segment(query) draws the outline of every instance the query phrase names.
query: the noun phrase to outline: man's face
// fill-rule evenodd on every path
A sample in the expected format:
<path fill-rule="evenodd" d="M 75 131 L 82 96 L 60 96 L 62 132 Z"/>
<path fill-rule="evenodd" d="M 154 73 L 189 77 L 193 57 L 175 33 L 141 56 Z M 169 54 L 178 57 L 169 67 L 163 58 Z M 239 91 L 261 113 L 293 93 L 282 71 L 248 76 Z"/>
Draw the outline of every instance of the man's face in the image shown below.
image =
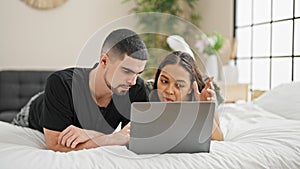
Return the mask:
<path fill-rule="evenodd" d="M 117 59 L 114 61 L 109 62 L 107 69 L 105 73 L 104 78 L 106 85 L 112 90 L 114 94 L 121 95 L 125 95 L 126 93 L 130 88 L 131 87 L 136 84 L 136 81 L 137 77 L 144 69 L 147 61 L 145 60 L 134 59 L 126 54 L 122 54 L 125 55 L 125 56 L 123 60 Z"/>

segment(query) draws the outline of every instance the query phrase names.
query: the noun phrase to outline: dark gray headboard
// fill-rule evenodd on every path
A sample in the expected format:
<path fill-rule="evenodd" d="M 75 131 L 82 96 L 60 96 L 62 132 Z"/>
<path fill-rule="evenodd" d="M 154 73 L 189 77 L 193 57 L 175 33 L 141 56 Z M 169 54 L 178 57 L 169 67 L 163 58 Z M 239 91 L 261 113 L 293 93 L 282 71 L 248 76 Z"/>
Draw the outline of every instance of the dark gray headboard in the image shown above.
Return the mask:
<path fill-rule="evenodd" d="M 53 71 L 40 71 L 18 70 L 6 70 L 4 71 L 0 71 L 0 120 L 10 122 L 15 115 L 26 103 L 33 95 L 40 91 L 44 90 L 44 86 L 47 78 Z"/>

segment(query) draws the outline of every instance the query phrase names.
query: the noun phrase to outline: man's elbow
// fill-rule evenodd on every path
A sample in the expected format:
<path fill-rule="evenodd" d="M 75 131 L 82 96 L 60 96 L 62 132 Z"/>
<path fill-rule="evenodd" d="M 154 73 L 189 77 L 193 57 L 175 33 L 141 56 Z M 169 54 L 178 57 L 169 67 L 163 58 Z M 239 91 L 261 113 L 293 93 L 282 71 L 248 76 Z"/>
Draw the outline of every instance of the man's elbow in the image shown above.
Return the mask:
<path fill-rule="evenodd" d="M 54 145 L 52 145 L 46 144 L 46 149 L 49 150 L 55 151 L 58 152 L 68 152 L 72 150 L 71 148 L 65 147 L 58 144 Z"/>
<path fill-rule="evenodd" d="M 46 143 L 46 149 L 48 150 L 59 151 L 59 150 L 56 145 L 47 145 Z"/>

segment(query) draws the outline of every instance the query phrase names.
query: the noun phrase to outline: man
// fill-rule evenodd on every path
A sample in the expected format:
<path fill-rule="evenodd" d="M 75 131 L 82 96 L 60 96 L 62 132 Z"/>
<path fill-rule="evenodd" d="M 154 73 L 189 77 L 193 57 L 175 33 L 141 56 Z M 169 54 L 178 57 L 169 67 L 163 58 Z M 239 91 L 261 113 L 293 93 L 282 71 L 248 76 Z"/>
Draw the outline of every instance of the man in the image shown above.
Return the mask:
<path fill-rule="evenodd" d="M 105 40 L 101 50 L 100 62 L 91 69 L 83 68 L 71 68 L 55 72 L 48 77 L 44 93 L 40 93 L 30 100 L 13 121 L 14 124 L 25 126 L 38 130 L 44 133 L 46 141 L 46 148 L 56 151 L 67 151 L 98 147 L 108 145 L 126 145 L 129 141 L 129 128 L 130 102 L 148 101 L 143 80 L 137 76 L 144 70 L 147 60 L 147 51 L 144 43 L 137 34 L 127 29 L 121 29 L 111 32 Z M 121 121 L 123 129 L 118 132 L 113 133 Z"/>

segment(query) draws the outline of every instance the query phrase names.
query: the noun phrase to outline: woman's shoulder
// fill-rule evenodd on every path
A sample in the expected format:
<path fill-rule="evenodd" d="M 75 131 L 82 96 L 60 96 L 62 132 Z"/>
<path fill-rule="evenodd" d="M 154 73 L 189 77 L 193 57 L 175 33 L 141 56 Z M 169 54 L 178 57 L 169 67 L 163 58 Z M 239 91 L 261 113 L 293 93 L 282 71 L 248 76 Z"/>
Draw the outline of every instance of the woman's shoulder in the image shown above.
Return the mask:
<path fill-rule="evenodd" d="M 154 80 L 152 79 L 148 80 L 147 81 L 146 79 L 145 84 L 146 91 L 149 97 L 149 101 L 155 102 L 159 101 L 159 99 L 157 93 L 154 89 Z"/>
<path fill-rule="evenodd" d="M 151 80 L 145 80 L 145 84 L 144 82 L 146 90 L 148 94 L 151 93 L 152 89 L 153 90 L 154 83 L 154 79 L 149 79 Z"/>

